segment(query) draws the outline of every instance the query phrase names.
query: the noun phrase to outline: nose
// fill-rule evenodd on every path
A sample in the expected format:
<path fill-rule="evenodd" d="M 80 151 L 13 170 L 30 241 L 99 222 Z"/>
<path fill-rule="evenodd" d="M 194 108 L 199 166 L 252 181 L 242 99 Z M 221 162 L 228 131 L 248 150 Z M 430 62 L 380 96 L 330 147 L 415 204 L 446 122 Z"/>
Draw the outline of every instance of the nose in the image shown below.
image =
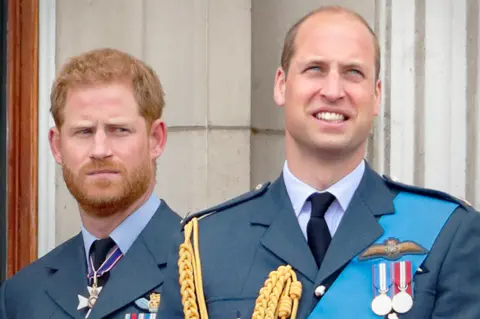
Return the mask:
<path fill-rule="evenodd" d="M 91 152 L 90 156 L 93 158 L 98 159 L 104 159 L 112 155 L 112 153 L 109 141 L 107 136 L 104 131 L 98 129 L 95 133 Z"/>
<path fill-rule="evenodd" d="M 335 102 L 343 98 L 345 94 L 341 77 L 339 73 L 335 70 L 331 70 L 324 79 L 323 86 L 320 93 L 327 101 L 331 102 Z"/>

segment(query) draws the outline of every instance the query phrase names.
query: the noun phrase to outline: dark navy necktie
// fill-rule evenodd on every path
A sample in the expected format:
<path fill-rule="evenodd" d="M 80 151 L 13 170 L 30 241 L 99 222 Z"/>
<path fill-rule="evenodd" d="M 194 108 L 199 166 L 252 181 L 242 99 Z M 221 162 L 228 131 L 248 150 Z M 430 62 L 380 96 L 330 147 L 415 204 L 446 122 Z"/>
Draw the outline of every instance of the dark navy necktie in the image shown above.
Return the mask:
<path fill-rule="evenodd" d="M 107 255 L 110 251 L 115 246 L 115 242 L 109 236 L 108 238 L 97 240 L 92 244 L 90 251 L 90 255 L 93 260 L 93 265 L 96 270 L 98 270 L 102 264 L 106 259 Z M 98 286 L 103 286 L 106 282 L 108 280 L 109 272 L 105 272 L 102 276 L 98 278 Z"/>
<path fill-rule="evenodd" d="M 325 192 L 323 193 L 318 193 L 312 194 L 309 198 L 312 205 L 311 217 L 307 225 L 307 233 L 308 243 L 319 269 L 331 241 L 331 235 L 328 226 L 324 217 L 327 210 L 334 200 L 335 198 L 332 194 Z"/>

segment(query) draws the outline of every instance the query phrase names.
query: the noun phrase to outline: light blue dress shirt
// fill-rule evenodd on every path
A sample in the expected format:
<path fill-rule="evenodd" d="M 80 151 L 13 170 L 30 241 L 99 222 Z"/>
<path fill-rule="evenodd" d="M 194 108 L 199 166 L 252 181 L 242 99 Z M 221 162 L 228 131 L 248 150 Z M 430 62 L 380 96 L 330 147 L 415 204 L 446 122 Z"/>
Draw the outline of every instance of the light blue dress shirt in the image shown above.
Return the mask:
<path fill-rule="evenodd" d="M 355 192 L 359 185 L 365 170 L 365 162 L 362 160 L 360 164 L 350 173 L 327 189 L 322 192 L 330 192 L 336 198 L 328 209 L 325 214 L 325 219 L 332 237 L 333 237 L 350 202 Z M 286 188 L 288 194 L 301 229 L 307 240 L 307 226 L 311 213 L 311 202 L 306 200 L 314 193 L 319 193 L 321 192 L 301 181 L 291 173 L 288 167 L 288 162 L 285 162 L 283 170 L 283 176 Z"/>
<path fill-rule="evenodd" d="M 110 236 L 119 248 L 123 255 L 125 255 L 133 243 L 146 226 L 157 210 L 162 201 L 153 193 L 146 202 L 128 217 L 118 226 L 113 230 Z M 86 259 L 88 262 L 90 248 L 94 241 L 98 239 L 86 230 L 82 224 L 81 228 L 85 249 Z"/>

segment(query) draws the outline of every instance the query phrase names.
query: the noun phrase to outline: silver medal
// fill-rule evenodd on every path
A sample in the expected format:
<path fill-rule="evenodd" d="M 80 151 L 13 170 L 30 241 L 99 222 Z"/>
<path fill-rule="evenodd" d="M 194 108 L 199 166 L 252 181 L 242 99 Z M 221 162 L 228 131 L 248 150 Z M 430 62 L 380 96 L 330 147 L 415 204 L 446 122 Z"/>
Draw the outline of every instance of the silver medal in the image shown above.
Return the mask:
<path fill-rule="evenodd" d="M 371 303 L 371 308 L 374 313 L 380 316 L 384 316 L 390 313 L 392 309 L 392 303 L 391 298 L 387 295 L 389 288 L 387 282 L 387 265 L 384 263 L 378 263 L 378 285 L 377 289 L 379 294 L 375 296 Z"/>
<path fill-rule="evenodd" d="M 407 272 L 407 262 L 403 261 L 399 263 L 399 280 L 398 287 L 400 291 L 392 298 L 392 306 L 394 310 L 398 313 L 406 313 L 412 308 L 413 304 L 413 299 L 411 295 L 407 293 L 409 282 L 407 282 L 407 275 L 411 274 Z"/>
<path fill-rule="evenodd" d="M 392 302 L 392 306 L 395 311 L 399 313 L 405 313 L 409 311 L 412 308 L 413 304 L 413 299 L 408 293 L 404 291 L 401 291 L 393 297 Z"/>
<path fill-rule="evenodd" d="M 387 295 L 382 293 L 374 298 L 372 301 L 371 306 L 372 311 L 377 315 L 382 316 L 384 316 L 390 313 L 392 309 L 392 303 L 391 299 Z"/>

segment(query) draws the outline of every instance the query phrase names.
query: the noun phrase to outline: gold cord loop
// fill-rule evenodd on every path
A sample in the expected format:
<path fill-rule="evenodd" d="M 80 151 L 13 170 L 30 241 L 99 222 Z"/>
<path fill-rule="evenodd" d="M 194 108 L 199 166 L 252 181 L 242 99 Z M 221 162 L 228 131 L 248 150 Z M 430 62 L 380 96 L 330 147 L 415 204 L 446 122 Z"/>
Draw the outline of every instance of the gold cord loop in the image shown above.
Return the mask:
<path fill-rule="evenodd" d="M 207 309 L 203 289 L 203 283 L 199 249 L 198 222 L 198 218 L 193 218 L 184 226 L 185 241 L 179 246 L 179 261 L 178 259 L 180 291 L 185 319 L 208 319 Z M 281 266 L 276 270 L 271 272 L 266 280 L 257 297 L 252 319 L 296 319 L 299 301 L 302 293 L 302 286 L 291 266 Z M 191 240 L 193 234 L 193 246 Z"/>

